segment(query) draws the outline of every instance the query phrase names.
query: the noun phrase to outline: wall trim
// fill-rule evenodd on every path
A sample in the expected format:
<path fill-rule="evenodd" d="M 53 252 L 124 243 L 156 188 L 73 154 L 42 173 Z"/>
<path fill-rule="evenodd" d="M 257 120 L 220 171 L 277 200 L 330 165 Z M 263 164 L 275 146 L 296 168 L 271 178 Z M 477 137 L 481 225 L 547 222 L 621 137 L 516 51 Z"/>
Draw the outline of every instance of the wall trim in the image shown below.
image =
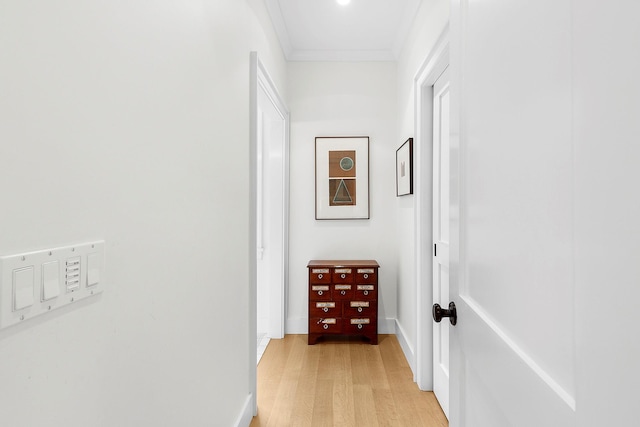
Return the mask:
<path fill-rule="evenodd" d="M 416 380 L 415 352 L 411 346 L 409 339 L 408 339 L 404 330 L 396 318 L 395 325 L 395 334 L 398 340 L 402 350 L 409 365 L 413 374 L 413 379 L 415 383 Z"/>
<path fill-rule="evenodd" d="M 246 399 L 240 414 L 238 416 L 234 424 L 233 423 L 234 427 L 249 427 L 253 417 L 253 413 L 252 404 L 253 398 L 252 394 L 249 394 Z"/>

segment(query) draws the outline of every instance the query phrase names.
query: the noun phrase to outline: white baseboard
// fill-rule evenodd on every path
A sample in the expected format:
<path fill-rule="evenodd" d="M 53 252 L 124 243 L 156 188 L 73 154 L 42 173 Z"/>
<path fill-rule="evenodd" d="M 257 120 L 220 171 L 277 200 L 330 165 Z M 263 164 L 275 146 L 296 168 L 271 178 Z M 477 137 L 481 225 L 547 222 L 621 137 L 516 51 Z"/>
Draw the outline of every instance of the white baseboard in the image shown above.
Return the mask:
<path fill-rule="evenodd" d="M 381 334 L 396 334 L 396 329 L 395 327 L 396 319 L 392 318 L 387 318 L 383 319 L 379 319 L 378 324 L 378 333 Z"/>
<path fill-rule="evenodd" d="M 233 426 L 236 427 L 249 427 L 251 422 L 253 418 L 252 399 L 252 395 L 250 393 L 243 406 L 242 410 Z"/>
<path fill-rule="evenodd" d="M 308 319 L 305 317 L 300 317 L 294 318 L 290 317 L 286 319 L 285 330 L 285 334 L 308 334 Z"/>
<path fill-rule="evenodd" d="M 305 316 L 305 318 L 288 318 L 286 322 L 286 326 L 285 331 L 286 334 L 308 334 L 308 320 Z M 396 334 L 396 319 L 392 318 L 387 318 L 383 319 L 379 319 L 378 324 L 378 334 Z"/>
<path fill-rule="evenodd" d="M 410 367 L 413 374 L 414 382 L 417 378 L 416 374 L 415 355 L 414 351 L 407 338 L 406 334 L 396 319 L 395 324 L 395 333 L 396 335 L 402 350 L 408 362 Z"/>

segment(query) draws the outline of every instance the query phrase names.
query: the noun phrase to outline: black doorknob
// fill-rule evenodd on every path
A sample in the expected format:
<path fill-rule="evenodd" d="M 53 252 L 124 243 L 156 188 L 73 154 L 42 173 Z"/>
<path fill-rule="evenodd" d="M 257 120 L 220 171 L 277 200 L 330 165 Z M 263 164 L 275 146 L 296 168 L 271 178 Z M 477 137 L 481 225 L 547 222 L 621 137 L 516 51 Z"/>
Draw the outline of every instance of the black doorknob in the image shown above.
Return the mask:
<path fill-rule="evenodd" d="M 432 313 L 434 321 L 439 323 L 443 318 L 448 317 L 451 324 L 455 326 L 457 322 L 457 316 L 456 307 L 454 302 L 449 302 L 449 309 L 444 309 L 437 303 L 433 305 Z"/>

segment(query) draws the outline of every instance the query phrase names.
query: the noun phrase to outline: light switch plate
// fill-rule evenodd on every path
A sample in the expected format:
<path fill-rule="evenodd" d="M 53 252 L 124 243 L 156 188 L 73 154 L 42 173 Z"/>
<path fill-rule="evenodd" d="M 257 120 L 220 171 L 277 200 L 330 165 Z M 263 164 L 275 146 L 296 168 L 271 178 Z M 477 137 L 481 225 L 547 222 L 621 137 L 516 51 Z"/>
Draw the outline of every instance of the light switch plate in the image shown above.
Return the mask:
<path fill-rule="evenodd" d="M 105 286 L 104 261 L 104 241 L 91 242 L 0 257 L 0 329 L 10 326 L 89 297 L 102 292 Z"/>

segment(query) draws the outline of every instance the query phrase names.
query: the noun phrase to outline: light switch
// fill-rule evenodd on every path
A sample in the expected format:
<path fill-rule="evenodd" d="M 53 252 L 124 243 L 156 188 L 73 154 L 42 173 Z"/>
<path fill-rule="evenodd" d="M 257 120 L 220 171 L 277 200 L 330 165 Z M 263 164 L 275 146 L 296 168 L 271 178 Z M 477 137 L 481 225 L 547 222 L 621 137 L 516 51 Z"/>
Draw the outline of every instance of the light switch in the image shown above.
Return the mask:
<path fill-rule="evenodd" d="M 34 304 L 34 267 L 30 266 L 22 269 L 17 269 L 13 271 L 13 287 L 14 305 L 13 307 L 14 311 L 21 310 Z"/>
<path fill-rule="evenodd" d="M 54 262 L 49 262 L 42 265 L 42 301 L 46 301 L 59 296 L 60 291 L 59 276 L 59 261 L 52 261 Z"/>
<path fill-rule="evenodd" d="M 100 281 L 100 264 L 101 259 L 99 253 L 92 253 L 87 255 L 87 287 L 97 285 Z"/>

